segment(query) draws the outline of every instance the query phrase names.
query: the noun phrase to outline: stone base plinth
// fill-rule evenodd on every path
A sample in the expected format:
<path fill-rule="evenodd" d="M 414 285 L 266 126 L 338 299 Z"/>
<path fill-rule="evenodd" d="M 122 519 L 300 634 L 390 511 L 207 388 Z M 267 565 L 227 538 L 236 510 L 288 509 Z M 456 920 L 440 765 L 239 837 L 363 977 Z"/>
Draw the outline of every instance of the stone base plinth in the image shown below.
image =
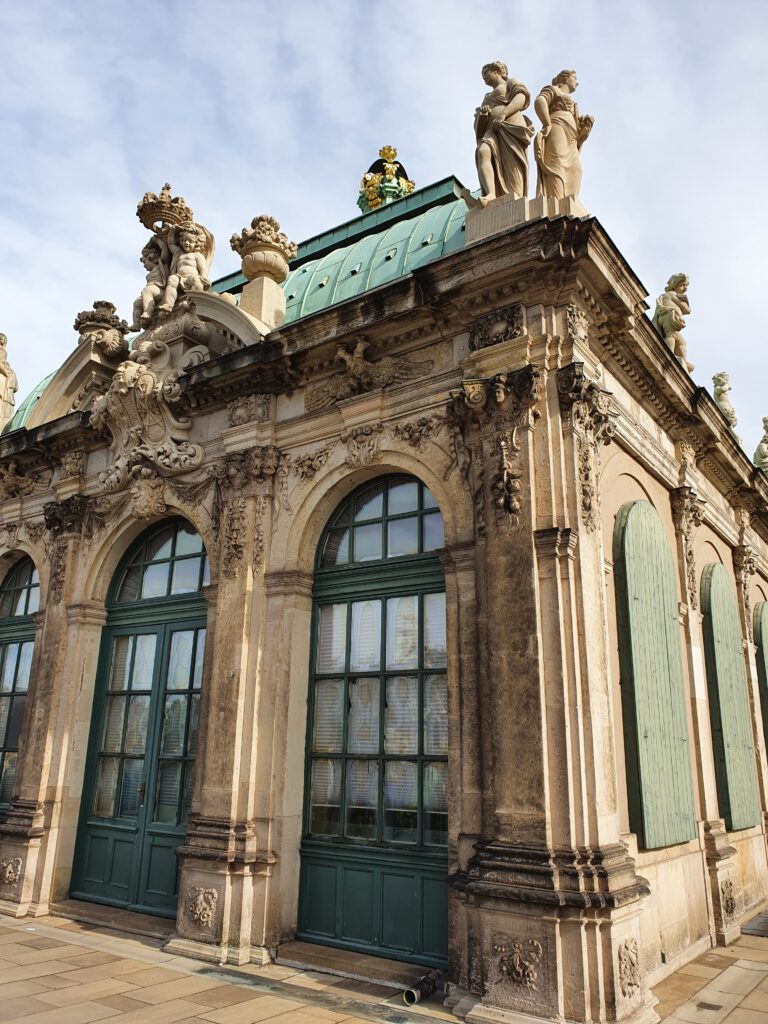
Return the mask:
<path fill-rule="evenodd" d="M 264 324 L 271 330 L 278 328 L 285 322 L 286 300 L 285 293 L 279 284 L 267 277 L 259 277 L 248 282 L 244 287 L 241 294 L 240 309 Z"/>
<path fill-rule="evenodd" d="M 271 962 L 271 957 L 268 951 L 258 947 L 236 947 L 219 944 L 214 944 L 182 938 L 174 935 L 163 948 L 166 952 L 194 959 L 216 964 L 242 966 L 249 963 L 255 963 L 262 966 Z"/>
<path fill-rule="evenodd" d="M 556 198 L 536 197 L 531 199 L 503 196 L 489 202 L 485 207 L 475 206 L 467 211 L 465 221 L 466 243 L 469 244 L 520 225 L 526 222 L 547 217 L 567 216 L 582 217 L 589 216 L 588 212 L 575 197 Z"/>
<path fill-rule="evenodd" d="M 543 1024 L 547 1022 L 554 1024 L 578 1024 L 575 1022 L 554 1017 L 544 1018 L 520 1012 L 490 1006 L 477 1002 L 464 1018 L 467 1024 Z M 617 1024 L 658 1024 L 660 1018 L 654 1007 L 658 1000 L 652 998 L 649 1002 L 637 1009 L 628 1016 L 621 1018 Z"/>

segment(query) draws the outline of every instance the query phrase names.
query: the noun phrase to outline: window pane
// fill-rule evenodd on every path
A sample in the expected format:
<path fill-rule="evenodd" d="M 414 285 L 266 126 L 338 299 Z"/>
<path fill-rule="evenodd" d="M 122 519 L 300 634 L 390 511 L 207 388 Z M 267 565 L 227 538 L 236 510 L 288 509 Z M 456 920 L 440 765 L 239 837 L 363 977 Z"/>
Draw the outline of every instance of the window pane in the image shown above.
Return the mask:
<path fill-rule="evenodd" d="M 15 643 L 6 645 L 5 652 L 2 675 L 0 679 L 0 691 L 5 692 L 10 692 L 13 688 L 18 656 L 19 645 Z"/>
<path fill-rule="evenodd" d="M 101 748 L 107 752 L 120 752 L 121 748 L 126 698 L 121 696 L 107 698 L 107 702 Z"/>
<path fill-rule="evenodd" d="M 382 530 L 380 522 L 354 528 L 354 558 L 356 562 L 382 559 Z"/>
<path fill-rule="evenodd" d="M 313 760 L 311 771 L 311 788 L 309 833 L 317 835 L 338 835 L 339 828 L 340 806 L 341 761 L 331 760 Z"/>
<path fill-rule="evenodd" d="M 442 516 L 438 513 L 430 513 L 423 516 L 423 529 L 424 533 L 423 550 L 428 551 L 443 547 L 444 543 L 444 534 Z"/>
<path fill-rule="evenodd" d="M 103 757 L 99 759 L 98 773 L 93 812 L 98 817 L 110 818 L 114 816 L 115 794 L 119 761 L 117 758 L 107 758 Z"/>
<path fill-rule="evenodd" d="M 194 756 L 196 752 L 199 723 L 199 704 L 200 698 L 198 694 L 191 695 L 190 718 L 187 740 L 187 756 Z"/>
<path fill-rule="evenodd" d="M 448 755 L 448 720 L 447 697 L 447 681 L 445 676 L 439 675 L 427 676 L 424 683 L 424 753 L 434 755 Z"/>
<path fill-rule="evenodd" d="M 195 661 L 194 665 L 192 685 L 194 689 L 200 689 L 201 685 L 204 657 L 206 634 L 206 629 L 201 629 L 197 631 L 197 640 L 195 652 Z"/>
<path fill-rule="evenodd" d="M 203 571 L 202 586 L 205 587 L 210 585 L 210 565 L 208 559 L 205 554 L 203 557 Z"/>
<path fill-rule="evenodd" d="M 418 510 L 418 493 L 419 483 L 414 480 L 390 484 L 389 491 L 388 510 L 389 516 Z"/>
<path fill-rule="evenodd" d="M 424 765 L 423 794 L 424 818 L 424 843 L 430 845 L 447 845 L 447 764 L 443 762 L 435 762 Z"/>
<path fill-rule="evenodd" d="M 25 691 L 28 689 L 32 659 L 34 645 L 34 641 L 28 641 L 21 644 L 18 670 L 16 680 L 16 691 Z"/>
<path fill-rule="evenodd" d="M 186 821 L 191 806 L 194 780 L 194 763 L 188 763 L 184 767 L 184 787 L 182 800 L 181 819 L 180 823 Z"/>
<path fill-rule="evenodd" d="M 188 689 L 190 682 L 194 637 L 194 630 L 173 631 L 171 642 L 171 646 L 166 686 L 168 690 L 181 689 Z"/>
<path fill-rule="evenodd" d="M 0 748 L 5 747 L 6 745 L 6 730 L 10 708 L 11 698 L 7 696 L 3 697 L 0 697 Z"/>
<path fill-rule="evenodd" d="M 374 760 L 355 760 L 347 762 L 346 796 L 346 812 L 345 833 L 348 837 L 375 838 L 377 830 L 378 788 L 378 762 Z"/>
<path fill-rule="evenodd" d="M 354 518 L 357 522 L 376 518 L 380 518 L 383 514 L 383 505 L 384 483 L 375 483 L 361 492 L 355 500 L 355 511 Z"/>
<path fill-rule="evenodd" d="M 154 821 L 171 824 L 176 824 L 181 790 L 181 771 L 182 767 L 179 762 L 161 763 L 158 772 L 156 803 L 154 817 Z"/>
<path fill-rule="evenodd" d="M 317 680 L 315 687 L 315 699 L 313 741 L 312 749 L 317 752 L 338 753 L 342 751 L 343 725 L 344 679 L 339 679 Z"/>
<path fill-rule="evenodd" d="M 112 663 L 108 690 L 123 690 L 127 688 L 127 681 L 131 654 L 134 642 L 134 637 L 116 637 L 113 642 Z"/>
<path fill-rule="evenodd" d="M 131 566 L 126 571 L 121 585 L 119 590 L 118 599 L 119 602 L 126 602 L 133 601 L 138 599 L 142 573 L 142 566 Z"/>
<path fill-rule="evenodd" d="M 136 696 L 130 698 L 128 709 L 127 724 L 125 734 L 124 749 L 125 753 L 143 753 L 145 749 L 150 697 L 146 696 Z"/>
<path fill-rule="evenodd" d="M 11 616 L 14 600 L 14 591 L 6 590 L 0 597 L 0 618 L 5 618 Z"/>
<path fill-rule="evenodd" d="M 423 508 L 426 509 L 438 508 L 437 502 L 431 492 L 427 487 L 423 487 Z"/>
<path fill-rule="evenodd" d="M 151 562 L 161 559 L 167 559 L 171 557 L 171 549 L 174 533 L 176 532 L 175 527 L 168 527 L 161 531 L 149 540 L 144 560 Z"/>
<path fill-rule="evenodd" d="M 413 669 L 418 667 L 418 598 L 414 595 L 387 599 L 387 666 L 388 670 Z"/>
<path fill-rule="evenodd" d="M 3 763 L 2 774 L 0 778 L 0 803 L 9 803 L 12 795 L 16 769 L 17 753 L 6 753 Z"/>
<path fill-rule="evenodd" d="M 383 837 L 384 841 L 414 843 L 418 841 L 418 771 L 416 763 L 395 761 L 385 764 L 384 785 L 384 824 Z"/>
<path fill-rule="evenodd" d="M 40 594 L 39 586 L 37 586 L 30 589 L 29 594 L 29 598 L 27 608 L 27 614 L 31 614 L 39 610 Z"/>
<path fill-rule="evenodd" d="M 8 724 L 5 743 L 8 748 L 18 748 L 27 698 L 25 693 L 11 698 L 11 707 Z"/>
<path fill-rule="evenodd" d="M 360 678 L 349 681 L 349 696 L 347 752 L 359 754 L 379 752 L 379 678 Z"/>
<path fill-rule="evenodd" d="M 339 564 L 346 564 L 349 560 L 349 529 L 332 529 L 327 538 L 323 552 L 321 563 L 324 567 L 333 566 Z"/>
<path fill-rule="evenodd" d="M 418 703 L 418 681 L 416 677 L 395 677 L 387 680 L 386 693 L 384 751 L 388 754 L 411 754 L 418 753 L 419 708 Z"/>
<path fill-rule="evenodd" d="M 144 787 L 144 759 L 124 759 L 123 764 L 123 769 L 118 813 L 118 817 L 136 817 L 143 801 Z"/>
<path fill-rule="evenodd" d="M 146 566 L 142 582 L 141 591 L 141 599 L 147 599 L 162 596 L 166 596 L 168 585 L 168 577 L 169 563 L 163 561 L 162 563 Z"/>
<path fill-rule="evenodd" d="M 26 602 L 27 592 L 24 588 L 17 591 L 15 595 L 14 606 L 12 614 L 14 616 L 20 616 L 26 614 Z"/>
<path fill-rule="evenodd" d="M 321 673 L 343 671 L 345 666 L 347 604 L 342 604 L 320 606 L 319 611 L 318 640 L 317 649 L 317 671 Z"/>
<path fill-rule="evenodd" d="M 187 710 L 187 695 L 175 694 L 166 695 L 161 745 L 161 753 L 183 755 Z"/>
<path fill-rule="evenodd" d="M 424 659 L 423 663 L 425 668 L 443 668 L 446 664 L 446 632 L 445 593 L 424 595 Z"/>
<path fill-rule="evenodd" d="M 393 557 L 418 553 L 418 518 L 414 516 L 399 520 L 393 520 L 388 523 L 388 557 Z"/>
<path fill-rule="evenodd" d="M 154 667 L 156 640 L 156 634 L 146 634 L 135 637 L 136 651 L 133 668 L 131 686 L 131 690 L 151 690 Z"/>
<path fill-rule="evenodd" d="M 200 588 L 200 558 L 187 558 L 174 563 L 171 590 L 171 594 L 188 593 L 197 592 Z"/>
<path fill-rule="evenodd" d="M 180 525 L 177 532 L 175 552 L 176 556 L 196 553 L 201 553 L 203 549 L 202 539 L 198 533 L 192 528 L 186 525 Z"/>
<path fill-rule="evenodd" d="M 378 670 L 380 665 L 381 630 L 381 601 L 371 600 L 352 603 L 352 621 L 351 644 L 350 671 L 367 671 Z"/>

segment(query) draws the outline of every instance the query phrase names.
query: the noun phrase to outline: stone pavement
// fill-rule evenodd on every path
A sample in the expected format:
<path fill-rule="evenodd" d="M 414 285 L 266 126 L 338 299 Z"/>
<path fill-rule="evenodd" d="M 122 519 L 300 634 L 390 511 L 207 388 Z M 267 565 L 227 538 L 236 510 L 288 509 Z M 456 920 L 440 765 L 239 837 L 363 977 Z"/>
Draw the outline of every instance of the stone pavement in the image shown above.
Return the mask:
<path fill-rule="evenodd" d="M 163 938 L 134 935 L 54 916 L 31 921 L 0 918 L 0 1021 L 24 1020 L 24 1024 L 81 1024 L 114 1018 L 116 1024 L 240 1024 L 371 1024 L 425 1024 L 429 1020 L 456 1021 L 435 999 L 406 1010 L 399 992 L 377 985 L 282 965 L 231 967 L 216 966 L 163 952 Z M 655 987 L 661 1019 L 676 1024 L 768 1024 L 768 937 L 747 933 L 733 946 L 711 950 Z"/>

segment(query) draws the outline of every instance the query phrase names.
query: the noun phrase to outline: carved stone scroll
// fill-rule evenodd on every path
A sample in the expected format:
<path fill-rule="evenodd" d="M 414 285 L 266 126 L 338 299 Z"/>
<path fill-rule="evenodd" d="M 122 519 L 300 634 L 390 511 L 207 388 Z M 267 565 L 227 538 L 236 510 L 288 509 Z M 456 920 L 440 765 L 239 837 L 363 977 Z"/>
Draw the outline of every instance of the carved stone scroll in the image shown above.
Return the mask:
<path fill-rule="evenodd" d="M 379 457 L 379 449 L 380 435 L 382 428 L 380 424 L 356 427 L 344 432 L 340 435 L 341 442 L 347 445 L 348 453 L 345 461 L 347 465 L 353 468 L 371 464 Z"/>
<path fill-rule="evenodd" d="M 440 426 L 440 419 L 435 416 L 426 416 L 401 424 L 395 424 L 392 430 L 394 436 L 418 451 L 422 451 L 427 441 L 436 434 Z"/>
<path fill-rule="evenodd" d="M 365 354 L 370 345 L 361 337 L 351 352 L 342 346 L 337 349 L 336 360 L 345 364 L 345 369 L 326 384 L 322 384 L 307 392 L 305 400 L 306 411 L 316 411 L 330 406 L 337 402 L 356 395 L 423 377 L 430 373 L 434 365 L 432 360 L 415 361 L 404 357 L 386 357 L 374 363 L 369 360 Z"/>
<path fill-rule="evenodd" d="M 294 457 L 290 463 L 290 468 L 302 481 L 312 479 L 320 469 L 324 466 L 337 443 L 335 439 L 320 447 L 302 455 Z"/>
<path fill-rule="evenodd" d="M 207 887 L 193 886 L 188 890 L 187 899 L 187 908 L 194 924 L 203 929 L 212 929 L 215 913 L 219 895 L 216 889 Z"/>
<path fill-rule="evenodd" d="M 543 952 L 542 944 L 536 939 L 523 940 L 510 937 L 502 933 L 498 933 L 493 936 L 493 953 L 498 956 L 499 982 L 508 981 L 514 988 L 538 992 L 539 971 Z"/>
<path fill-rule="evenodd" d="M 236 426 L 251 422 L 265 422 L 269 417 L 271 396 L 267 394 L 255 394 L 241 396 L 235 399 L 230 403 L 228 411 L 229 422 L 231 426 Z"/>
<path fill-rule="evenodd" d="M 15 887 L 21 877 L 22 859 L 18 857 L 8 858 L 0 861 L 0 883 L 4 887 Z"/>
<path fill-rule="evenodd" d="M 492 312 L 476 319 L 470 327 L 469 338 L 469 344 L 470 350 L 475 351 L 522 336 L 523 330 L 524 315 L 522 304 L 515 304 Z"/>
<path fill-rule="evenodd" d="M 676 530 L 680 534 L 683 546 L 689 608 L 696 610 L 698 606 L 698 591 L 696 569 L 693 546 L 693 535 L 696 528 L 701 524 L 704 512 L 705 502 L 697 498 L 695 490 L 689 487 L 680 487 L 670 492 L 673 518 Z"/>
<path fill-rule="evenodd" d="M 629 998 L 640 988 L 641 978 L 638 941 L 633 937 L 629 937 L 618 947 L 618 976 L 621 992 L 625 998 Z"/>
<path fill-rule="evenodd" d="M 757 572 L 755 553 L 751 546 L 743 544 L 733 548 L 733 559 L 736 576 L 741 593 L 744 611 L 747 640 L 751 643 L 753 639 L 753 620 L 749 584 L 749 577 Z"/>
<path fill-rule="evenodd" d="M 614 421 L 618 414 L 613 408 L 610 393 L 585 377 L 583 363 L 575 362 L 560 369 L 557 376 L 559 400 L 565 424 L 573 430 L 577 439 L 580 500 L 582 516 L 586 528 L 590 531 L 596 530 L 599 523 L 599 489 L 600 449 L 611 442 L 616 430 Z"/>

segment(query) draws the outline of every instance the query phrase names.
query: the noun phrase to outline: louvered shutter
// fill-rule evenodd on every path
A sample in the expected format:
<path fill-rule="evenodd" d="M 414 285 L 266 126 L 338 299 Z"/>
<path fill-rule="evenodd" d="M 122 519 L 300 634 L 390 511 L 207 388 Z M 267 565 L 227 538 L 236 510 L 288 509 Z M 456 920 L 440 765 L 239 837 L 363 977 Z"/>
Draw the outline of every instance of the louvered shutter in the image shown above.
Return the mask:
<path fill-rule="evenodd" d="M 702 578 L 702 605 L 710 716 L 712 730 L 719 808 L 729 830 L 736 830 L 756 825 L 760 816 L 753 737 L 751 728 L 742 634 L 734 585 L 726 568 L 718 563 L 706 566 Z"/>
<path fill-rule="evenodd" d="M 630 824 L 643 848 L 656 848 L 687 841 L 696 835 L 695 815 L 674 561 L 657 513 L 648 502 L 637 501 L 621 507 L 614 531 L 614 554 L 623 718 Z"/>

